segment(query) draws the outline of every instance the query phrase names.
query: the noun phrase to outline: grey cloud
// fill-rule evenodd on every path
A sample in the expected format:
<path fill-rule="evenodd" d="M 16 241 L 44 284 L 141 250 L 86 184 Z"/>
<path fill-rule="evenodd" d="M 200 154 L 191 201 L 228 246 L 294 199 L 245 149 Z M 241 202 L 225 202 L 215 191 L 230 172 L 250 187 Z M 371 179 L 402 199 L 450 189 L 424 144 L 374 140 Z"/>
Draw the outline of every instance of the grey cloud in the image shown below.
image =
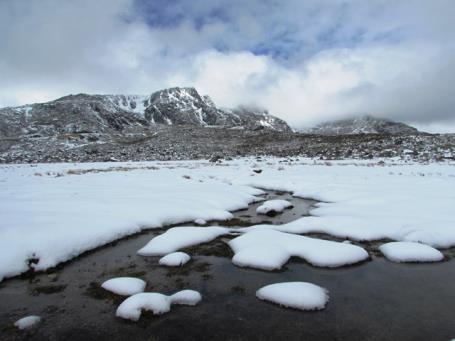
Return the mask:
<path fill-rule="evenodd" d="M 149 93 L 160 88 L 177 85 L 192 85 L 213 96 L 220 105 L 253 104 L 265 106 L 295 126 L 306 126 L 323 120 L 356 114 L 368 113 L 433 127 L 446 127 L 455 131 L 452 88 L 452 81 L 455 77 L 455 44 L 452 35 L 455 30 L 455 3 L 449 0 L 399 2 L 387 0 L 365 1 L 312 0 L 266 1 L 190 1 L 160 3 L 161 8 L 144 7 L 145 2 L 129 0 L 69 1 L 43 0 L 0 1 L 0 106 L 45 100 L 74 92 L 119 93 Z M 149 25 L 150 17 L 163 15 L 177 19 L 168 24 Z"/>

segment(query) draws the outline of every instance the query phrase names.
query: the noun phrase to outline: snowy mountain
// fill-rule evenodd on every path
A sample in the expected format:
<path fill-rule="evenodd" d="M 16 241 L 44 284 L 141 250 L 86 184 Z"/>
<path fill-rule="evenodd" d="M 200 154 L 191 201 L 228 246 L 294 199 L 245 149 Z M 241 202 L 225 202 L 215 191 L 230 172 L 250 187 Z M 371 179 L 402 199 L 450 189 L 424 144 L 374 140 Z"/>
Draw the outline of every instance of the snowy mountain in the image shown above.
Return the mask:
<path fill-rule="evenodd" d="M 149 96 L 127 95 L 96 95 L 80 94 L 66 96 L 53 101 L 16 107 L 9 107 L 0 109 L 0 137 L 15 137 L 25 135 L 33 135 L 48 136 L 72 133 L 94 133 L 127 132 L 158 124 L 171 125 L 183 125 L 237 127 L 248 129 L 268 129 L 276 131 L 290 131 L 289 126 L 282 120 L 271 115 L 266 111 L 255 110 L 243 108 L 233 109 L 218 109 L 208 96 L 202 96 L 193 88 L 182 88 L 176 87 L 155 92 Z"/>
<path fill-rule="evenodd" d="M 395 135 L 418 134 L 419 132 L 417 129 L 406 124 L 385 119 L 368 116 L 364 116 L 355 118 L 346 119 L 323 123 L 305 131 L 305 132 L 314 134 L 329 135 L 366 134 L 391 134 Z"/>

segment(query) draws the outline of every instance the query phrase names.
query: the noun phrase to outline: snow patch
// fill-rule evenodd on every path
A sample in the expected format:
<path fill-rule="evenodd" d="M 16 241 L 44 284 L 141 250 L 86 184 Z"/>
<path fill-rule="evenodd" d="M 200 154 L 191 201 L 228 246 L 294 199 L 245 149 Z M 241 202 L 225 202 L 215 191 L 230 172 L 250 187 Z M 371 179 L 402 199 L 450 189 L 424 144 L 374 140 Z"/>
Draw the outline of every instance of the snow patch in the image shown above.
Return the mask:
<path fill-rule="evenodd" d="M 198 292 L 191 290 L 184 290 L 170 296 L 158 293 L 141 293 L 131 296 L 121 303 L 117 309 L 116 316 L 125 319 L 136 321 L 141 317 L 142 310 L 152 311 L 154 315 L 158 315 L 166 313 L 171 310 L 171 304 L 190 305 L 195 305 L 200 302 L 201 296 Z"/>
<path fill-rule="evenodd" d="M 186 289 L 188 290 L 183 290 L 176 293 L 170 296 L 172 303 L 172 304 L 185 305 L 193 306 L 199 303 L 202 299 L 200 293 L 194 290 L 190 290 Z"/>
<path fill-rule="evenodd" d="M 143 292 L 146 286 L 146 282 L 141 279 L 132 277 L 118 277 L 106 281 L 100 286 L 104 289 L 114 293 L 118 295 L 126 296 L 130 296 L 139 293 Z"/>
<path fill-rule="evenodd" d="M 255 210 L 259 214 L 265 214 L 265 215 L 273 213 L 280 213 L 284 211 L 284 209 L 293 207 L 292 203 L 286 200 L 276 199 L 272 200 L 268 200 L 266 201 Z"/>
<path fill-rule="evenodd" d="M 303 258 L 312 265 L 322 267 L 338 267 L 356 263 L 364 260 L 369 257 L 368 253 L 361 247 L 354 245 L 337 242 L 311 238 L 303 236 L 280 232 L 272 229 L 255 229 L 251 227 L 248 232 L 228 242 L 235 255 L 233 259 L 234 264 L 241 266 L 246 266 L 265 270 L 280 269 L 288 260 L 292 256 Z"/>
<path fill-rule="evenodd" d="M 268 244 L 264 245 L 256 245 L 248 247 L 236 252 L 232 259 L 232 263 L 240 267 L 253 267 L 259 269 L 270 271 L 279 269 L 288 261 L 291 256 L 289 252 L 283 247 L 279 245 L 271 245 Z"/>
<path fill-rule="evenodd" d="M 213 240 L 222 235 L 229 233 L 229 229 L 215 226 L 209 227 L 175 227 L 168 230 L 164 233 L 154 238 L 138 251 L 138 254 L 144 256 L 154 256 L 165 255 L 176 251 L 180 249 L 212 241 Z"/>
<path fill-rule="evenodd" d="M 41 317 L 35 315 L 31 315 L 22 318 L 18 320 L 14 323 L 14 326 L 21 330 L 28 329 L 33 327 L 37 325 L 41 321 Z"/>
<path fill-rule="evenodd" d="M 159 264 L 161 265 L 168 266 L 172 267 L 181 266 L 187 263 L 191 258 L 189 255 L 183 252 L 173 252 L 163 257 L 159 260 Z"/>
<path fill-rule="evenodd" d="M 265 300 L 287 307 L 303 310 L 320 310 L 325 307 L 329 299 L 328 291 L 325 289 L 317 285 L 305 282 L 286 282 L 284 283 L 278 283 L 265 286 L 260 289 L 256 292 L 256 296 L 261 300 Z"/>
<path fill-rule="evenodd" d="M 435 262 L 440 261 L 444 259 L 444 255 L 438 250 L 430 246 L 418 243 L 410 242 L 390 242 L 380 246 L 379 249 L 384 255 L 388 259 L 394 262 Z"/>

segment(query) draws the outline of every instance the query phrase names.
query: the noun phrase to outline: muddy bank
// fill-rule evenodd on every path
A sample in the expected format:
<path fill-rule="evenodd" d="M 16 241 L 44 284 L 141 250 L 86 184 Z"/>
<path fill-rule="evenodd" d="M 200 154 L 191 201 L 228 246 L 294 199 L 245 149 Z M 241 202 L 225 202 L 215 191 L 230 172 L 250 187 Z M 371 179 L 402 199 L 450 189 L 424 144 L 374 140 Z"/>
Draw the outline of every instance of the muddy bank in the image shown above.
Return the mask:
<path fill-rule="evenodd" d="M 377 245 L 372 243 L 369 251 L 373 261 L 340 269 L 322 269 L 313 267 L 299 259 L 292 259 L 280 272 L 268 272 L 234 267 L 230 260 L 232 253 L 222 238 L 187 250 L 192 256 L 192 260 L 182 268 L 167 268 L 158 266 L 158 257 L 139 257 L 135 252 L 161 231 L 152 230 L 117 242 L 113 245 L 99 249 L 48 273 L 42 273 L 26 279 L 9 279 L 0 284 L 0 340 L 28 339 L 33 340 L 143 340 L 266 339 L 371 340 L 448 340 L 454 337 L 453 312 L 455 308 L 455 267 L 452 260 L 436 264 L 394 264 L 371 252 Z M 174 306 L 171 313 L 158 317 L 145 313 L 137 323 L 127 322 L 115 317 L 115 310 L 123 298 L 108 293 L 98 287 L 103 281 L 116 276 L 135 276 L 147 281 L 147 290 L 170 294 L 185 288 L 197 290 L 203 295 L 203 301 L 195 307 Z M 325 310 L 318 312 L 304 312 L 287 309 L 255 299 L 255 291 L 262 286 L 281 281 L 308 281 L 327 288 L 330 292 L 330 302 Z M 269 192 L 265 197 L 291 199 L 295 208 L 274 217 L 256 215 L 255 209 L 259 204 L 252 205 L 246 210 L 236 212 L 230 226 L 246 226 L 259 223 L 282 224 L 308 214 L 315 202 L 291 197 L 286 193 Z M 39 327 L 27 332 L 20 332 L 11 327 L 15 320 L 27 314 L 39 314 L 43 319 Z"/>

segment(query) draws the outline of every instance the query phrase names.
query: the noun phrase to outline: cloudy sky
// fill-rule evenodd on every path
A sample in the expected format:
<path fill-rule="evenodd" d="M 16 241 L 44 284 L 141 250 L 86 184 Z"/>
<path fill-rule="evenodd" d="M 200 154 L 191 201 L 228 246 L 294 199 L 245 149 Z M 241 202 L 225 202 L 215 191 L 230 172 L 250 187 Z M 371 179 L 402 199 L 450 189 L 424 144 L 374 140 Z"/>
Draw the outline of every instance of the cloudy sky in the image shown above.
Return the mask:
<path fill-rule="evenodd" d="M 455 38 L 455 1 L 447 0 L 223 0 L 0 0 L 0 106 L 9 106 L 49 100 L 71 93 L 116 93 L 149 94 L 153 91 L 172 86 L 195 86 L 202 94 L 209 94 L 218 106 L 260 105 L 297 128 L 309 126 L 322 121 L 355 115 L 369 114 L 403 121 L 431 131 L 455 131 Z"/>

